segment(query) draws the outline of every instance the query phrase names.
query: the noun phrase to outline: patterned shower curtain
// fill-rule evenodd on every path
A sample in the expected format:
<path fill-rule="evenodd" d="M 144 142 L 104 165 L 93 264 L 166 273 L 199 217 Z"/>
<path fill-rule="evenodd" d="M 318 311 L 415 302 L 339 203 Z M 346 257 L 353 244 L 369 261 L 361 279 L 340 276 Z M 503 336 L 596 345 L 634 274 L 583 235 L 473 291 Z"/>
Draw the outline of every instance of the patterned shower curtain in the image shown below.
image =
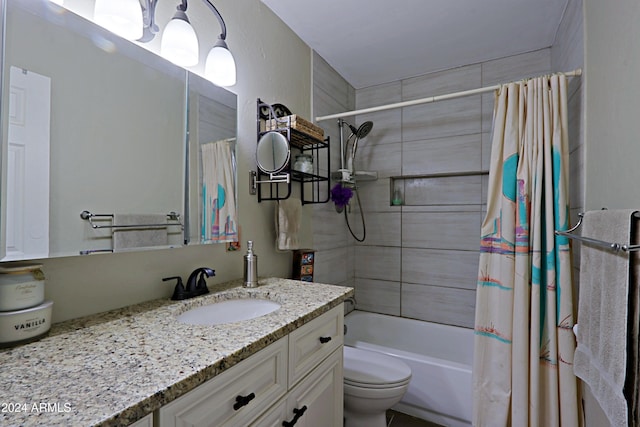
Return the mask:
<path fill-rule="evenodd" d="M 565 76 L 553 75 L 504 85 L 496 93 L 487 211 L 482 227 L 479 272 L 477 290 L 473 378 L 474 396 L 474 427 L 528 427 L 579 426 L 577 381 L 571 368 L 575 348 L 570 246 L 567 237 L 554 236 L 554 229 L 567 230 L 569 220 L 568 181 L 567 83 Z"/>
<path fill-rule="evenodd" d="M 238 222 L 236 206 L 235 187 L 235 166 L 233 148 L 236 139 L 227 139 L 201 145 L 202 171 L 202 207 L 201 230 L 201 243 L 224 242 L 238 242 Z"/>

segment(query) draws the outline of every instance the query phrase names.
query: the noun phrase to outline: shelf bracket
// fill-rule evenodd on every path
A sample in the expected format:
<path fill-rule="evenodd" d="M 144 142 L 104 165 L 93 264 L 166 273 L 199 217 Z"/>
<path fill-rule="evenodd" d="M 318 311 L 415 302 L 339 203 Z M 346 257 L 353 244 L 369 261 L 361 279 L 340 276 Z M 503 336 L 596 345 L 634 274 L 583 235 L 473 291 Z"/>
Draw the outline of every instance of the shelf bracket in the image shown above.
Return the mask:
<path fill-rule="evenodd" d="M 291 182 L 290 173 L 278 174 L 269 174 L 269 179 L 265 180 L 258 180 L 258 175 L 256 171 L 249 171 L 250 177 L 249 176 L 250 185 L 250 195 L 257 195 L 257 188 L 258 184 L 269 183 L 284 183 L 288 184 Z"/>

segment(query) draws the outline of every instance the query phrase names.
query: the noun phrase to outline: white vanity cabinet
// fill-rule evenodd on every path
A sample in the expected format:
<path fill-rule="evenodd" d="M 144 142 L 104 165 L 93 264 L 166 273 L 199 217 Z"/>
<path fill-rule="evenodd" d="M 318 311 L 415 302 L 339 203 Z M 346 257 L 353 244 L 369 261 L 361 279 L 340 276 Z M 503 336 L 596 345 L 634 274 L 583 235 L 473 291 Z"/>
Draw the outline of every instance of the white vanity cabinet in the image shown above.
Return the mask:
<path fill-rule="evenodd" d="M 200 426 L 214 427 L 263 426 L 285 426 L 294 421 L 296 426 L 314 427 L 342 426 L 343 410 L 343 308 L 341 304 L 315 319 L 179 398 L 157 410 L 155 422 L 157 427 Z"/>

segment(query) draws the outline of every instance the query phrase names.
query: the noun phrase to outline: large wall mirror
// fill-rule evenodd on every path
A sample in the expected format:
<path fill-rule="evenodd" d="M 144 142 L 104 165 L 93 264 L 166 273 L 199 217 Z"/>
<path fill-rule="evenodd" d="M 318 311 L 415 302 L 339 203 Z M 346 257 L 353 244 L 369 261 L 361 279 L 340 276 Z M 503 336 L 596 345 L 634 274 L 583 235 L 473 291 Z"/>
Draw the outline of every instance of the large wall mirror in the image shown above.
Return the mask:
<path fill-rule="evenodd" d="M 190 200 L 191 188 L 201 188 L 201 175 L 191 167 L 200 163 L 198 150 L 188 148 L 187 128 L 202 128 L 191 120 L 216 120 L 203 113 L 193 119 L 188 105 L 201 97 L 215 106 L 219 96 L 221 108 L 233 119 L 230 131 L 211 136 L 217 140 L 235 138 L 236 96 L 208 82 L 188 77 L 186 71 L 133 43 L 123 40 L 83 18 L 45 0 L 5 0 L 5 44 L 2 73 L 2 132 L 0 212 L 0 261 L 67 256 L 117 250 L 137 250 L 210 241 L 191 237 L 189 229 L 200 221 L 202 207 Z M 147 224 L 158 216 L 167 218 L 168 227 L 161 228 L 166 235 L 160 243 L 140 244 L 140 237 L 116 239 L 118 232 L 138 229 L 114 229 L 117 217 Z M 93 214 L 94 227 L 80 215 L 84 210 Z"/>

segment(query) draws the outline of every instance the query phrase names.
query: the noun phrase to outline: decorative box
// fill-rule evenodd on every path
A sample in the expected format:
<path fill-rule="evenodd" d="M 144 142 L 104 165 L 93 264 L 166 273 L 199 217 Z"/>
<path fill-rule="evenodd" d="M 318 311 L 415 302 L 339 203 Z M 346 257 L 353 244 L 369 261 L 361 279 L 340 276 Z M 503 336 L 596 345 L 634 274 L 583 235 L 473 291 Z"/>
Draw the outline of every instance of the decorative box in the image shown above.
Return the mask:
<path fill-rule="evenodd" d="M 300 249 L 293 251 L 293 259 L 292 278 L 296 280 L 300 280 L 309 282 L 313 281 L 315 250 L 311 249 Z"/>

